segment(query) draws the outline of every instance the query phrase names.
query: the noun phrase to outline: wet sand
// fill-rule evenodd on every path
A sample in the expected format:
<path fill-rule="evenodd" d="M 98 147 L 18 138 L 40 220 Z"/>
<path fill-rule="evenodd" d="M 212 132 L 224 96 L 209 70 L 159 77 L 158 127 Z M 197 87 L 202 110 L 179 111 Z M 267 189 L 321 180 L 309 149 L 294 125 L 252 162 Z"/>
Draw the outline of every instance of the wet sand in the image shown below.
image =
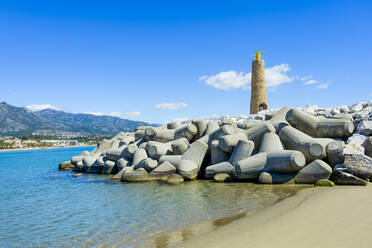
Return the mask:
<path fill-rule="evenodd" d="M 266 248 L 296 247 L 309 248 L 318 247 L 359 248 L 372 247 L 372 185 L 365 186 L 340 186 L 332 188 L 311 188 L 302 190 L 297 194 L 273 205 L 252 213 L 247 216 L 220 227 L 210 232 L 194 236 L 175 247 L 210 247 L 217 248 L 221 247 L 236 248 L 245 247 Z"/>
<path fill-rule="evenodd" d="M 178 247 L 182 244 L 188 244 L 188 240 L 196 240 L 201 236 L 208 235 L 225 226 L 234 225 L 235 222 L 239 220 L 244 219 L 253 214 L 261 211 L 271 206 L 276 205 L 280 202 L 283 201 L 289 197 L 292 197 L 302 190 L 312 188 L 314 187 L 307 185 L 297 185 L 293 184 L 281 185 L 261 185 L 248 183 L 252 188 L 253 191 L 255 187 L 258 192 L 270 192 L 277 196 L 276 199 L 264 197 L 262 194 L 262 199 L 257 206 L 252 207 L 252 206 L 244 208 L 237 212 L 232 211 L 230 214 L 221 216 L 222 217 L 216 218 L 211 216 L 210 220 L 206 220 L 202 222 L 191 225 L 183 225 L 186 223 L 180 223 L 178 228 L 169 228 L 152 234 L 145 238 L 149 240 L 137 247 L 154 247 L 159 248 Z M 229 196 L 224 196 L 225 200 L 229 201 Z M 190 242 L 190 247 L 194 247 L 193 241 Z M 219 186 L 224 185 L 233 185 L 231 184 L 219 184 Z M 245 192 L 249 194 L 254 194 L 254 192 Z M 214 182 L 208 182 L 213 186 Z M 118 247 L 125 247 L 120 245 L 118 243 Z M 246 183 L 242 183 L 242 185 L 246 185 Z M 234 184 L 239 185 L 239 182 Z"/>

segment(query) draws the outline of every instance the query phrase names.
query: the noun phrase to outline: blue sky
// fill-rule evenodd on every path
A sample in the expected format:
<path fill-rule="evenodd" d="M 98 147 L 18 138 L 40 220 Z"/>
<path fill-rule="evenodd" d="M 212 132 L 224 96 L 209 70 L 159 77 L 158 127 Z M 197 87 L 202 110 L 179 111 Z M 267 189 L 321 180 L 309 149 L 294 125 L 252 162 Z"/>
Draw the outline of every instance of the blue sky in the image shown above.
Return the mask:
<path fill-rule="evenodd" d="M 308 104 L 326 107 L 351 104 L 372 99 L 372 4 L 366 1 L 159 1 L 20 1 L 0 1 L 0 100 L 18 106 L 41 105 L 51 105 L 68 112 L 83 113 L 90 112 L 111 114 L 131 119 L 158 122 L 186 117 L 191 118 L 225 114 L 234 115 L 249 113 L 251 56 L 257 49 L 266 51 L 265 60 L 267 75 L 269 108 L 277 108 L 288 105 L 296 107 Z"/>

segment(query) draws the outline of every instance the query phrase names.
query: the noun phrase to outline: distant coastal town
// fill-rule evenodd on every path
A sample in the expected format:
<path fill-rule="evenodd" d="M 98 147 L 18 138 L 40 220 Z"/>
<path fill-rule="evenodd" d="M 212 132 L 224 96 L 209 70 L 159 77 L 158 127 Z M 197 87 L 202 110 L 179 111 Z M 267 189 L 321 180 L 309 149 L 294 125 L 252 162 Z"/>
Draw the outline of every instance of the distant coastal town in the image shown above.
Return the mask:
<path fill-rule="evenodd" d="M 10 136 L 0 136 L 0 151 L 22 150 L 35 149 L 55 148 L 62 147 L 87 146 L 94 145 L 106 138 L 110 138 L 105 136 L 83 136 L 85 135 L 78 136 L 74 135 L 60 136 L 54 135 L 48 136 L 34 133 L 30 135 L 18 137 Z"/>

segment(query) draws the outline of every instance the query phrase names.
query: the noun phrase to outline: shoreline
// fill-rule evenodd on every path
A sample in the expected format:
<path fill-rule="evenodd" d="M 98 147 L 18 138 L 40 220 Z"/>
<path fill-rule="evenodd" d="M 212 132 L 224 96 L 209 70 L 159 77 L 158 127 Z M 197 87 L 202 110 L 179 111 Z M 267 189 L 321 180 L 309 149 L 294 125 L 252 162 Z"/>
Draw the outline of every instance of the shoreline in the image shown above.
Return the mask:
<path fill-rule="evenodd" d="M 28 148 L 24 148 L 6 149 L 0 149 L 0 153 L 7 152 L 27 151 L 42 150 L 55 149 L 62 148 L 66 148 L 83 147 L 92 147 L 96 145 L 79 145 L 77 146 L 73 146 L 55 147 L 42 147 Z"/>
<path fill-rule="evenodd" d="M 274 204 L 249 213 L 226 224 L 211 230 L 197 234 L 178 243 L 169 244 L 161 247 L 212 247 L 216 248 L 223 247 L 239 248 L 248 247 L 262 248 L 271 247 L 304 247 L 334 247 L 336 244 L 338 248 L 346 247 L 370 247 L 372 240 L 369 230 L 372 220 L 372 210 L 371 206 L 372 185 L 357 187 L 353 186 L 319 187 L 301 189 L 297 194 L 281 200 Z"/>
<path fill-rule="evenodd" d="M 264 211 L 269 208 L 276 206 L 281 202 L 296 196 L 305 190 L 315 189 L 315 187 L 306 185 L 286 184 L 281 185 L 260 185 L 260 187 L 265 187 L 270 188 L 273 190 L 283 190 L 288 191 L 288 195 L 280 197 L 272 203 L 252 209 L 242 209 L 238 212 L 230 213 L 229 215 L 221 216 L 217 218 L 213 218 L 189 225 L 184 225 L 184 223 L 180 223 L 178 227 L 172 230 L 166 229 L 150 235 L 149 240 L 137 247 L 155 247 L 159 248 L 180 247 L 191 240 L 196 239 L 205 235 L 209 235 L 209 233 L 213 233 L 219 229 L 226 226 L 233 225 L 237 221 L 249 218 L 257 213 Z M 199 247 L 193 245 L 192 240 L 190 247 Z M 148 238 L 142 237 L 146 239 Z"/>

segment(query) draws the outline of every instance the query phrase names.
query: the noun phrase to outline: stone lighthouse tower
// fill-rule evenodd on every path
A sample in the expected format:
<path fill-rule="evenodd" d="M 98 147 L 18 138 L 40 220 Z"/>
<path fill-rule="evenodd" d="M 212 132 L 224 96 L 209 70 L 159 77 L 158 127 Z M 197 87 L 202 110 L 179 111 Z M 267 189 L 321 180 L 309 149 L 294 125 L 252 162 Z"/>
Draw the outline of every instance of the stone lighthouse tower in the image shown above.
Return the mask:
<path fill-rule="evenodd" d="M 262 110 L 268 109 L 267 102 L 266 85 L 264 60 L 261 60 L 261 55 L 259 51 L 257 51 L 256 55 L 256 59 L 252 62 L 251 85 L 251 95 L 250 112 L 251 114 L 255 114 Z"/>

